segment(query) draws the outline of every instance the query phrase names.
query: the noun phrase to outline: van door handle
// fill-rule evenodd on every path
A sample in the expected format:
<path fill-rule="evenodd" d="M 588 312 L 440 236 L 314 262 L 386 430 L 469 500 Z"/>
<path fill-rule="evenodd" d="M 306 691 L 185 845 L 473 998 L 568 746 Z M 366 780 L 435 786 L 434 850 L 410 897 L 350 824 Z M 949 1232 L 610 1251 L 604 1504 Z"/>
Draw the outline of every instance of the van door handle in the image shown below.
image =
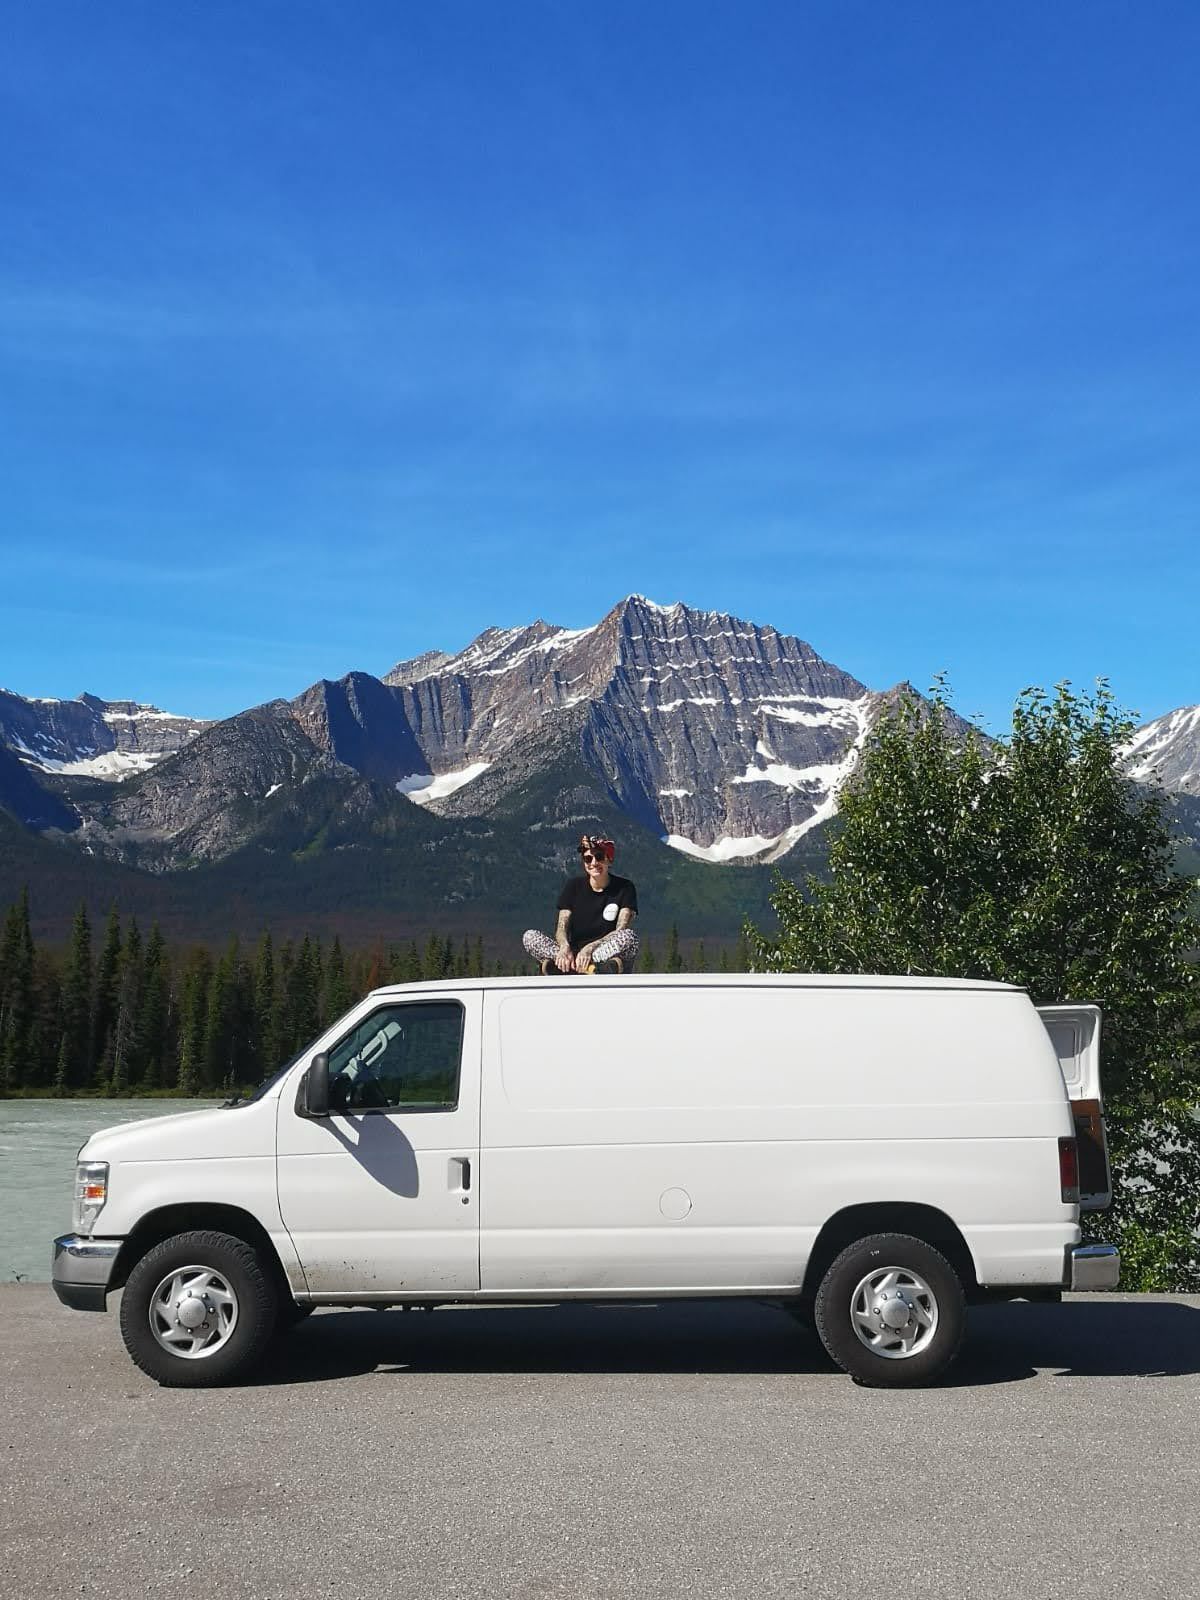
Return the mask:
<path fill-rule="evenodd" d="M 464 1195 L 469 1192 L 471 1184 L 471 1159 L 464 1157 L 451 1158 L 451 1174 L 452 1186 L 460 1190 Z M 458 1182 L 455 1186 L 453 1180 L 455 1167 L 458 1167 Z"/>

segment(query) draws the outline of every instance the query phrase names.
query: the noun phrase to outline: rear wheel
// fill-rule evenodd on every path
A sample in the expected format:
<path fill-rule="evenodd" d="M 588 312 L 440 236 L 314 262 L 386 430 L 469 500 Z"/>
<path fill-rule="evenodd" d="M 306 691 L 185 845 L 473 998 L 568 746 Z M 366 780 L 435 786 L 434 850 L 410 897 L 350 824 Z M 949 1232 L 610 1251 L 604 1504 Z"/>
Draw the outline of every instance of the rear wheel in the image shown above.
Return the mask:
<path fill-rule="evenodd" d="M 878 1234 L 859 1240 L 840 1253 L 825 1275 L 818 1290 L 815 1309 L 817 1331 L 830 1357 L 859 1383 L 871 1386 L 906 1386 L 929 1382 L 946 1370 L 957 1354 L 965 1332 L 966 1308 L 962 1283 L 948 1260 L 926 1241 L 904 1234 Z"/>
<path fill-rule="evenodd" d="M 204 1386 L 225 1383 L 247 1371 L 262 1352 L 276 1325 L 279 1299 L 274 1273 L 251 1245 L 233 1236 L 206 1229 L 174 1235 L 151 1249 L 131 1270 L 121 1301 L 120 1330 L 130 1356 L 141 1369 L 163 1386 Z"/>

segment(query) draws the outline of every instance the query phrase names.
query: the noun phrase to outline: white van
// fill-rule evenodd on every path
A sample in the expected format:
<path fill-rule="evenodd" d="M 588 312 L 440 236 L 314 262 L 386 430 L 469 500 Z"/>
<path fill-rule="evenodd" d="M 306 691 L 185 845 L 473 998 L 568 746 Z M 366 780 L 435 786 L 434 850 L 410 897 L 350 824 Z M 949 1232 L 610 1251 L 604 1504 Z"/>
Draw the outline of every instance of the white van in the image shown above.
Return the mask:
<path fill-rule="evenodd" d="M 1022 989 L 951 979 L 799 976 L 556 977 L 415 984 L 375 991 L 246 1102 L 102 1130 L 79 1151 L 74 1234 L 54 1241 L 53 1286 L 66 1305 L 102 1311 L 107 1293 L 122 1286 L 121 1331 L 134 1362 L 163 1385 L 224 1383 L 261 1356 L 273 1333 L 318 1305 L 369 1306 L 736 1295 L 781 1299 L 814 1323 L 830 1356 L 861 1382 L 891 1385 L 925 1382 L 949 1365 L 963 1337 L 967 1300 L 1116 1287 L 1120 1260 L 1112 1246 L 1079 1244 L 1081 1140 L 1086 1206 L 1109 1201 L 1098 1069 L 1099 1012 L 1084 1005 L 1037 1011 Z"/>

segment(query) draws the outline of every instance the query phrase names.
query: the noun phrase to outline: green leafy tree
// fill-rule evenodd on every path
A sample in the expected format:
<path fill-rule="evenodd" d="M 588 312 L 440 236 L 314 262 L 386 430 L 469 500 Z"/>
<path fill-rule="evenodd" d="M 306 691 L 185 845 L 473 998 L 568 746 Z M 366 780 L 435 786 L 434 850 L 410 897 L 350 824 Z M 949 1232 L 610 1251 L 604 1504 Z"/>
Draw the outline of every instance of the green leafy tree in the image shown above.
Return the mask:
<path fill-rule="evenodd" d="M 940 682 L 928 707 L 908 698 L 881 720 L 852 780 L 839 797 L 839 827 L 830 851 L 829 882 L 779 882 L 772 900 L 781 926 L 777 938 L 746 930 L 757 970 L 924 974 L 987 978 L 1024 986 L 1038 1004 L 1068 999 L 1095 1002 L 1105 1010 L 1103 1075 L 1115 1190 L 1113 1210 L 1097 1220 L 1100 1232 L 1117 1231 L 1128 1287 L 1200 1289 L 1200 1067 L 1195 1030 L 1200 973 L 1195 961 L 1200 929 L 1189 910 L 1194 883 L 1177 872 L 1162 794 L 1124 779 L 1118 752 L 1133 730 L 1103 683 L 1090 697 L 1062 685 L 1051 695 L 1028 689 L 1016 704 L 1010 737 L 993 743 L 955 721 Z"/>

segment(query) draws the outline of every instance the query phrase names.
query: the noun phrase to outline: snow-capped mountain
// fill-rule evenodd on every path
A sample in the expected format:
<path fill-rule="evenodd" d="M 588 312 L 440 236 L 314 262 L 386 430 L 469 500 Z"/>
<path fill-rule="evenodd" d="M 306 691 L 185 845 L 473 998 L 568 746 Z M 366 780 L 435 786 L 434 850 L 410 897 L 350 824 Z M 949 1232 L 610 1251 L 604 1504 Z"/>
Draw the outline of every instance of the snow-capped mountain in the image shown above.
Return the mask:
<path fill-rule="evenodd" d="M 0 742 L 34 769 L 67 777 L 90 777 L 115 782 L 144 771 L 179 749 L 207 725 L 202 721 L 161 711 L 156 706 L 129 701 L 107 701 L 86 693 L 73 700 L 27 698 L 0 688 Z"/>
<path fill-rule="evenodd" d="M 884 698 L 820 656 L 804 641 L 723 613 L 662 606 L 635 594 L 588 628 L 570 629 L 542 622 L 487 631 L 458 653 L 431 652 L 393 667 L 381 681 L 362 674 L 316 685 L 294 702 L 296 717 L 315 745 L 370 776 L 388 781 L 413 800 L 457 815 L 484 813 L 502 791 L 527 778 L 545 751 L 564 743 L 578 750 L 619 807 L 677 849 L 709 861 L 775 859 L 833 812 L 836 789 L 852 766 Z"/>
<path fill-rule="evenodd" d="M 501 856 L 515 845 L 505 830 L 520 827 L 541 862 L 562 861 L 581 826 L 629 827 L 659 857 L 662 844 L 710 863 L 776 861 L 820 830 L 883 707 L 900 691 L 875 692 L 795 637 L 723 613 L 661 605 L 634 594 L 587 628 L 568 628 L 541 621 L 507 629 L 491 628 L 456 653 L 432 649 L 378 677 L 360 671 L 211 725 L 134 702 L 31 700 L 0 690 L 0 805 L 33 832 L 68 834 L 85 851 L 163 870 L 227 856 L 250 842 L 293 853 L 337 837 L 339 849 L 373 849 L 383 838 L 420 835 L 423 850 L 439 851 L 461 825 L 493 830 Z M 1200 797 L 1200 706 L 1172 713 L 1138 731 L 1129 748 L 1130 772 L 1141 780 L 1157 774 L 1177 797 Z"/>
<path fill-rule="evenodd" d="M 1126 761 L 1131 776 L 1137 781 L 1150 781 L 1157 778 L 1169 792 L 1200 797 L 1200 704 L 1175 710 L 1141 727 L 1126 748 Z"/>

